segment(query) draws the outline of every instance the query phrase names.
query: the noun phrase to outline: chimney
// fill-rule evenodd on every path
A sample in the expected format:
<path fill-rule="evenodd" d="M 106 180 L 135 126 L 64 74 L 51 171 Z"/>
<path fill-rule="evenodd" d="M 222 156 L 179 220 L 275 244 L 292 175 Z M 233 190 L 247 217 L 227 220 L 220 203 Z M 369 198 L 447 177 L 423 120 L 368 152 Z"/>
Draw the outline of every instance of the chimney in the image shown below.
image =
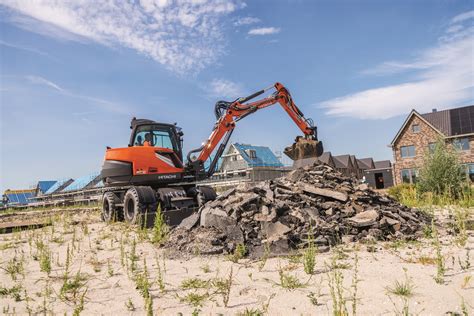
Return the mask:
<path fill-rule="evenodd" d="M 433 113 L 436 113 L 437 111 L 436 107 L 435 109 L 434 107 L 432 110 Z"/>

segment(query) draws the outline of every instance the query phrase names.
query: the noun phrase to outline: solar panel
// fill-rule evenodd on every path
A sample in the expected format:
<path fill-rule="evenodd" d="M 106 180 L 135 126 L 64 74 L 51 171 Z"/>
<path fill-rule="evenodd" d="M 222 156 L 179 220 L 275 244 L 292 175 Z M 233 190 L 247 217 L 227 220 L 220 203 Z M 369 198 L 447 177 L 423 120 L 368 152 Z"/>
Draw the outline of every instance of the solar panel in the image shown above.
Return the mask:
<path fill-rule="evenodd" d="M 19 192 L 17 193 L 8 193 L 6 194 L 8 198 L 9 204 L 27 204 L 31 201 L 29 199 L 34 197 L 34 196 L 33 192 Z"/>
<path fill-rule="evenodd" d="M 37 186 L 41 193 L 43 193 L 47 192 L 47 190 L 53 186 L 57 181 L 41 180 L 43 181 L 39 181 Z"/>
<path fill-rule="evenodd" d="M 460 108 L 450 110 L 451 120 L 451 125 L 452 135 L 458 135 L 470 133 L 474 133 L 474 106 L 470 106 L 466 107 Z"/>
<path fill-rule="evenodd" d="M 71 191 L 80 190 L 84 188 L 93 181 L 99 176 L 99 172 L 94 172 L 94 173 L 75 179 L 72 183 L 62 190 L 62 192 L 67 192 Z"/>
<path fill-rule="evenodd" d="M 48 189 L 44 194 L 49 194 L 53 193 L 59 189 L 66 183 L 71 179 L 62 179 L 60 180 L 59 180 Z"/>

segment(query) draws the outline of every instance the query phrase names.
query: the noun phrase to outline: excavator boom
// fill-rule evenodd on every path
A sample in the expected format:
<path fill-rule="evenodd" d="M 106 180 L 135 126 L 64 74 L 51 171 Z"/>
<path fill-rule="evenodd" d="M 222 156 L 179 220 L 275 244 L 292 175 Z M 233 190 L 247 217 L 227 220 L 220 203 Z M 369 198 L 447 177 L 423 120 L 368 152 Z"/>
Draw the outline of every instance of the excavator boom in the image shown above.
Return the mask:
<path fill-rule="evenodd" d="M 280 82 L 273 85 L 254 93 L 247 97 L 239 98 L 232 102 L 222 101 L 217 102 L 215 107 L 216 123 L 210 136 L 207 140 L 201 147 L 189 152 L 188 157 L 188 163 L 196 169 L 199 165 L 202 172 L 204 162 L 209 158 L 219 144 L 219 146 L 208 170 L 206 176 L 210 176 L 214 172 L 217 165 L 217 161 L 223 153 L 229 139 L 236 125 L 236 122 L 253 113 L 259 110 L 274 105 L 278 102 L 300 129 L 304 135 L 297 137 L 295 142 L 292 146 L 285 148 L 284 153 L 293 160 L 319 157 L 323 151 L 322 142 L 318 141 L 317 136 L 317 130 L 311 119 L 306 118 L 293 101 L 290 93 Z M 248 103 L 247 102 L 263 94 L 274 87 L 275 90 L 273 94 L 260 100 Z M 198 154 L 197 158 L 190 157 L 194 153 Z"/>

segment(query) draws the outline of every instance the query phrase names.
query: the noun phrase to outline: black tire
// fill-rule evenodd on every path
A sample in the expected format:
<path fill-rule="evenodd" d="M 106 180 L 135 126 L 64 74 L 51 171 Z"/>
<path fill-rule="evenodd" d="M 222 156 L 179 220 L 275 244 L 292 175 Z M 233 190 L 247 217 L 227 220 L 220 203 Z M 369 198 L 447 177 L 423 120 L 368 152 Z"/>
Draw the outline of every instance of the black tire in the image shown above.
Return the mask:
<path fill-rule="evenodd" d="M 203 206 L 206 202 L 211 201 L 216 199 L 217 195 L 213 188 L 206 186 L 200 186 L 197 190 L 196 202 L 197 201 L 199 207 Z"/>
<path fill-rule="evenodd" d="M 112 222 L 119 221 L 123 220 L 123 212 L 119 209 L 118 209 L 116 205 L 120 202 L 118 197 L 112 192 L 105 192 L 102 199 L 102 220 L 106 222 Z"/>
<path fill-rule="evenodd" d="M 124 217 L 127 222 L 131 224 L 139 224 L 143 223 L 142 219 L 147 211 L 147 205 L 140 200 L 140 196 L 138 191 L 136 187 L 132 187 L 125 193 L 124 202 Z"/>
<path fill-rule="evenodd" d="M 154 221 L 157 207 L 158 205 L 158 201 L 156 198 L 156 193 L 151 187 L 145 186 L 138 186 L 130 188 L 125 194 L 124 199 L 124 214 L 125 220 L 131 224 L 137 224 L 143 227 L 149 227 L 153 226 Z"/>

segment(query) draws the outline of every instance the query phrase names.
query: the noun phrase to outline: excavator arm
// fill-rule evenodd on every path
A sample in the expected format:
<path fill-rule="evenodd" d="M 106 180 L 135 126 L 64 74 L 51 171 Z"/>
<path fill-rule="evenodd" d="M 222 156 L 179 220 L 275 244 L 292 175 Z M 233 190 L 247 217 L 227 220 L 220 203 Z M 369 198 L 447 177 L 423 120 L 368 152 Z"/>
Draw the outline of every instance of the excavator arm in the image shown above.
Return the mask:
<path fill-rule="evenodd" d="M 237 99 L 233 102 L 221 101 L 217 102 L 215 106 L 216 123 L 210 136 L 204 144 L 199 148 L 193 150 L 188 153 L 188 165 L 192 166 L 203 171 L 203 164 L 209 158 L 219 144 L 219 146 L 206 174 L 207 177 L 211 176 L 215 170 L 218 160 L 223 153 L 237 122 L 247 116 L 259 110 L 273 105 L 279 103 L 304 134 L 304 139 L 298 136 L 295 142 L 292 146 L 285 149 L 285 153 L 294 160 L 310 157 L 316 157 L 322 155 L 322 143 L 317 140 L 317 130 L 311 119 L 307 119 L 294 102 L 288 90 L 280 83 L 276 83 L 271 86 L 254 93 L 247 97 Z M 248 103 L 247 102 L 263 94 L 274 87 L 275 91 L 273 94 L 260 100 Z M 191 155 L 195 153 L 199 154 L 194 160 Z"/>

